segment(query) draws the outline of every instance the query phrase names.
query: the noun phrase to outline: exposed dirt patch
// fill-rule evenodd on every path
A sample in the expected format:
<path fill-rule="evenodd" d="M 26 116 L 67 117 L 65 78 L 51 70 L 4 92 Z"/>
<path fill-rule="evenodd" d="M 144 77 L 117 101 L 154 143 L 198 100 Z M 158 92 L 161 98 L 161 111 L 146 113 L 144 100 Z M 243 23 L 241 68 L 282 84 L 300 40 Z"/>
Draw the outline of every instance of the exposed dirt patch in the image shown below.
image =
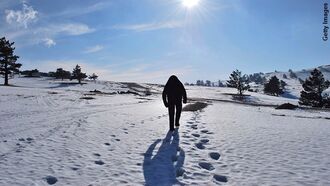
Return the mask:
<path fill-rule="evenodd" d="M 274 109 L 286 109 L 293 110 L 299 107 L 297 106 L 289 103 L 285 103 L 281 105 L 280 105 Z"/>
<path fill-rule="evenodd" d="M 90 100 L 95 99 L 94 97 L 90 97 L 86 96 L 87 97 L 81 97 L 80 99 Z"/>
<path fill-rule="evenodd" d="M 185 106 L 182 110 L 185 111 L 190 111 L 192 112 L 204 109 L 206 107 L 207 107 L 208 104 L 203 102 L 194 102 L 196 103 L 189 104 Z"/>

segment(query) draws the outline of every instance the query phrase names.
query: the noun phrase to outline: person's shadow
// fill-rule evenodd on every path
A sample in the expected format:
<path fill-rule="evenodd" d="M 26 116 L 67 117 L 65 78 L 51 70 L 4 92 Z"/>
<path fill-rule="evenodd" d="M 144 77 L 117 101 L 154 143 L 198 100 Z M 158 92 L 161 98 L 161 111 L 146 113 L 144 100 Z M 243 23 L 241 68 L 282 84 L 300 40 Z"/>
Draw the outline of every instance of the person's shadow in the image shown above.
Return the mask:
<path fill-rule="evenodd" d="M 149 186 L 158 185 L 182 185 L 177 179 L 178 176 L 182 176 L 184 172 L 182 167 L 184 163 L 185 155 L 184 151 L 179 147 L 179 134 L 177 129 L 173 132 L 169 131 L 166 136 L 163 140 L 159 139 L 152 143 L 147 150 L 144 155 L 143 169 L 145 181 L 145 185 Z M 155 148 L 162 140 L 162 142 L 157 152 L 153 155 Z"/>

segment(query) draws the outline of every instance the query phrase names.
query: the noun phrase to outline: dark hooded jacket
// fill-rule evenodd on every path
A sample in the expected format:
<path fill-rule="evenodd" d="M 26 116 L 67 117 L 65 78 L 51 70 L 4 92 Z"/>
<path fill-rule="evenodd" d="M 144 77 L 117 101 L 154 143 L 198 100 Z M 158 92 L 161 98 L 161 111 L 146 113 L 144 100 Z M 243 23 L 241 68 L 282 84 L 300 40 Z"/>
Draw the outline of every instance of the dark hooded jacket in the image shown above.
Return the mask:
<path fill-rule="evenodd" d="M 163 101 L 165 106 L 171 105 L 182 104 L 182 100 L 184 104 L 185 103 L 187 102 L 187 98 L 186 91 L 183 85 L 180 81 L 176 76 L 172 75 L 167 82 L 164 88 L 162 95 Z"/>

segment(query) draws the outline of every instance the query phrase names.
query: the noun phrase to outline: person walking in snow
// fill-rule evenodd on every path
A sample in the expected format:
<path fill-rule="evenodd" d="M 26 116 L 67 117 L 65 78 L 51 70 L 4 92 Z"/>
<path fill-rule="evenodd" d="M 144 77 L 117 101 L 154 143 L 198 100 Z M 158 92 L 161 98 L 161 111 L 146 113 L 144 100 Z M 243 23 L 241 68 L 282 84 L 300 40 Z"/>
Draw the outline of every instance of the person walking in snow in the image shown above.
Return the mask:
<path fill-rule="evenodd" d="M 169 116 L 169 126 L 171 131 L 175 130 L 174 129 L 174 114 L 175 116 L 175 126 L 178 127 L 180 126 L 179 122 L 181 114 L 182 108 L 182 102 L 187 104 L 187 98 L 186 91 L 183 85 L 178 78 L 174 75 L 172 75 L 168 80 L 164 88 L 162 95 L 163 102 L 166 108 L 167 107 L 168 108 Z"/>

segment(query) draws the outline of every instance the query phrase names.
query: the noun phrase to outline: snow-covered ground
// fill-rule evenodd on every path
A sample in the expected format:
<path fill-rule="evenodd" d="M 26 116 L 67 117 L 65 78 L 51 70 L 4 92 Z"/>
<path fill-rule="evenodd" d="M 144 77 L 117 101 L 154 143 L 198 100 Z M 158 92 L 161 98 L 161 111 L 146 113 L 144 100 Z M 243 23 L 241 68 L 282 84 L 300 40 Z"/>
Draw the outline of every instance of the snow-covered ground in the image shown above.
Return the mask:
<path fill-rule="evenodd" d="M 0 87 L 0 185 L 48 185 L 47 181 L 57 180 L 56 185 L 227 185 L 330 185 L 330 113 L 325 111 L 287 110 L 276 110 L 271 107 L 255 106 L 225 102 L 233 100 L 230 93 L 236 93 L 234 89 L 223 88 L 187 87 L 188 97 L 211 100 L 210 105 L 201 111 L 182 113 L 180 130 L 168 134 L 168 119 L 167 110 L 162 104 L 159 86 L 130 84 L 110 82 L 89 82 L 83 85 L 77 85 L 65 82 L 36 78 L 15 78 L 10 81 L 15 87 Z M 298 103 L 296 99 L 269 96 L 251 92 L 250 102 L 276 105 L 288 102 Z M 138 90 L 142 96 L 131 94 L 110 94 L 117 91 Z M 143 96 L 143 86 L 154 93 L 150 96 Z M 96 89 L 109 94 L 95 94 L 88 92 Z M 96 99 L 79 99 L 92 97 Z"/>

